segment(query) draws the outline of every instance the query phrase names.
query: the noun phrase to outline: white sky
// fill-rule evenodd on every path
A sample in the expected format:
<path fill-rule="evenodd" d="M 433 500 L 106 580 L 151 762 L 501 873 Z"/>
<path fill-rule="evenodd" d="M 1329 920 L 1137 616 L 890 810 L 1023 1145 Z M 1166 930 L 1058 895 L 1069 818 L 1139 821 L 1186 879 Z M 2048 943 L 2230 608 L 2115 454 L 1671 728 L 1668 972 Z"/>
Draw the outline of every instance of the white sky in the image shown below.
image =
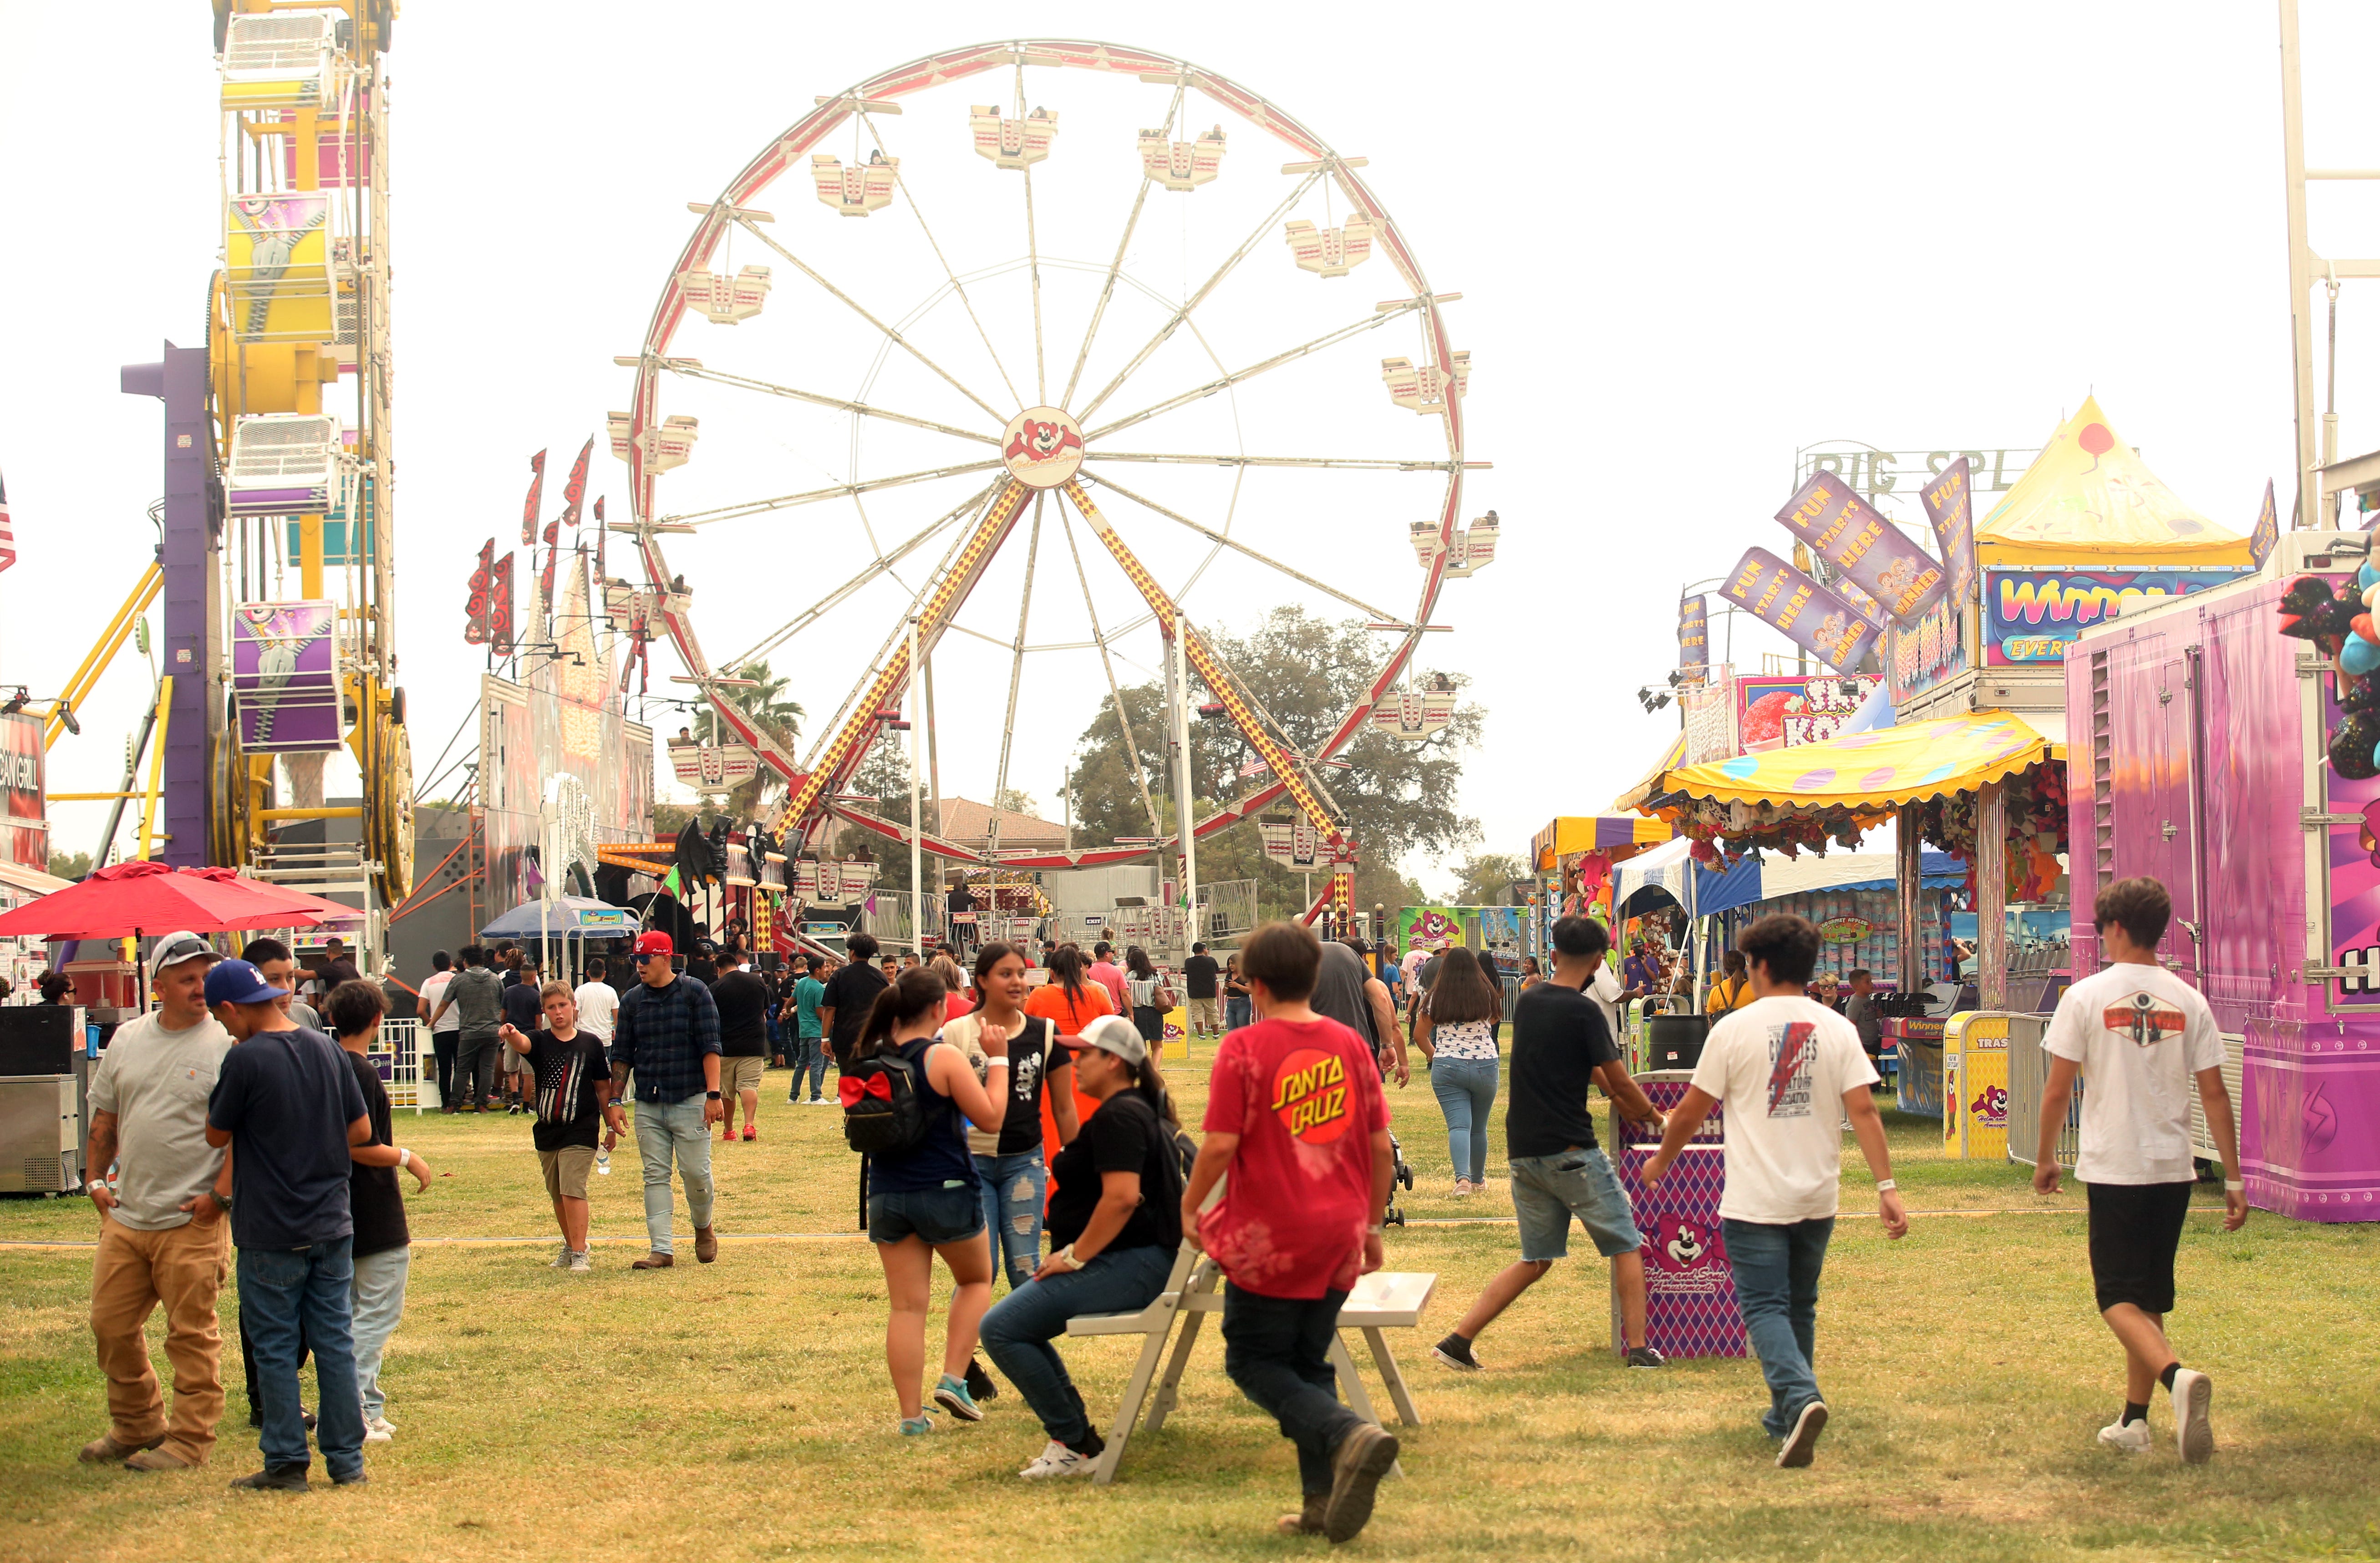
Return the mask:
<path fill-rule="evenodd" d="M 1472 7 L 1459 27 L 1419 6 L 1044 6 L 1034 28 L 1175 52 L 1266 95 L 1351 155 L 1401 226 L 1473 358 L 1467 513 L 1500 512 L 1499 561 L 1445 591 L 1420 666 L 1468 672 L 1490 718 L 1461 802 L 1510 853 L 1555 814 L 1597 812 L 1653 760 L 1676 714 L 1643 715 L 1632 693 L 1672 666 L 1675 590 L 1786 536 L 1767 518 L 1790 492 L 1795 448 L 1839 437 L 1894 449 L 2035 445 L 2088 392 L 2180 496 L 2244 531 L 2268 476 L 2289 508 L 2289 354 L 2274 12 L 2255 4 Z M 648 6 L 413 0 L 394 49 L 400 645 L 420 761 L 468 709 L 480 660 L 459 638 L 465 576 L 482 539 L 514 537 L 529 452 L 550 446 L 548 515 L 577 445 L 626 398 L 630 353 L 694 218 L 737 168 L 824 95 L 929 49 L 977 42 L 996 18 L 979 7 L 705 6 L 676 20 Z M 114 13 L 95 77 L 89 9 L 0 1 L 0 445 L 22 559 L 0 582 L 0 681 L 54 694 L 142 564 L 160 478 L 158 404 L 119 394 L 116 366 L 200 341 L 200 307 L 219 246 L 216 86 L 204 6 L 148 0 Z M 1437 426 L 1389 405 L 1377 360 L 1418 347 L 1403 321 L 1245 387 L 1159 426 L 1137 449 L 1369 456 L 1433 454 Z M 1404 530 L 1435 504 L 1429 478 L 1252 475 L 1233 532 L 1369 601 L 1409 613 L 1419 577 Z M 754 643 L 867 558 L 848 503 L 792 511 L 674 542 L 714 660 Z M 1162 90 L 1081 72 L 1034 72 L 1026 91 L 1062 120 L 1035 188 L 1044 256 L 1106 261 L 1136 188 L 1130 131 L 1163 116 Z M 674 385 L 663 406 L 704 418 L 694 462 L 661 483 L 664 514 L 846 480 L 854 446 L 832 417 L 709 386 Z M 1021 256 L 1020 181 L 965 149 L 966 84 L 922 95 L 883 132 L 961 272 Z M 869 345 L 783 259 L 739 236 L 735 261 L 772 265 L 776 290 L 758 321 L 683 327 L 675 349 L 756 377 L 848 397 L 866 382 Z M 1280 148 L 1233 119 L 1222 177 L 1191 196 L 1152 192 L 1126 272 L 1176 299 L 1286 191 Z M 1293 270 L 1274 227 L 1197 320 L 1233 366 L 1353 320 L 1403 291 L 1382 259 L 1327 284 Z M 796 182 L 768 194 L 776 236 L 887 318 L 921 304 L 941 275 L 900 204 L 862 223 L 835 220 Z M 2310 163 L 2380 166 L 2356 65 L 2380 44 L 2380 18 L 2337 0 L 2305 0 Z M 1053 651 L 1028 657 L 1010 771 L 1046 805 L 1104 686 L 1095 656 Z M 989 796 L 1007 695 L 1004 654 L 956 637 L 939 669 L 945 791 Z M 821 724 L 899 613 L 884 587 L 775 660 Z M 112 787 L 149 679 L 125 664 L 83 710 L 84 735 L 52 751 L 54 791 Z M 2341 306 L 2341 454 L 2380 446 L 2380 289 L 2353 285 Z M 1233 629 L 1281 600 L 1343 611 L 1294 584 L 1227 560 L 1189 595 L 1193 618 Z M 2336 256 L 2380 254 L 2380 191 L 2316 186 L 2313 242 Z M 938 360 L 1003 410 L 1012 401 L 964 315 L 946 300 L 917 329 Z M 1030 398 L 1030 300 L 1014 272 L 974 289 L 1001 358 Z M 1083 605 L 1051 515 L 1029 643 L 1080 640 Z M 1219 525 L 1230 486 L 1214 469 L 1111 466 L 1119 481 Z M 890 363 L 868 394 L 925 417 L 989 422 L 912 365 Z M 1053 395 L 1081 338 L 1082 273 L 1044 273 Z M 1015 632 L 1023 528 L 961 621 L 1000 640 Z M 858 451 L 861 471 L 907 471 L 970 447 L 876 425 Z M 868 514 L 882 536 L 914 529 L 967 491 L 946 483 L 879 495 Z M 1170 585 L 1198 563 L 1171 523 L 1109 507 Z M 1112 308 L 1088 382 L 1148 335 L 1158 308 L 1138 294 Z M 1177 340 L 1111 409 L 1123 412 L 1191 382 L 1203 363 Z M 58 849 L 87 850 L 103 806 L 55 805 Z M 1103 623 L 1135 617 L 1111 568 L 1086 555 Z M 598 450 L 595 487 L 625 514 L 625 469 Z M 1154 662 L 1147 630 L 1123 644 L 1128 680 Z"/>

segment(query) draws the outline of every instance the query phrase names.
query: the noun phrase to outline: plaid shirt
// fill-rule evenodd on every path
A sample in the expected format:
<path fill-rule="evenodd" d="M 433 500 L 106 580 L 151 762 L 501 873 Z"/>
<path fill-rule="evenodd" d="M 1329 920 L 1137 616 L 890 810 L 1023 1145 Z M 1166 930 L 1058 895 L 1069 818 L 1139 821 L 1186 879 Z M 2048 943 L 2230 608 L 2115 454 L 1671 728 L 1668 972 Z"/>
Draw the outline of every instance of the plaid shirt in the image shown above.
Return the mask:
<path fill-rule="evenodd" d="M 722 1052 L 718 1013 L 710 989 L 699 982 L 680 975 L 668 986 L 658 989 L 638 981 L 621 1000 L 610 1056 L 614 1066 L 625 1065 L 634 1071 L 634 1098 L 639 1102 L 674 1103 L 706 1094 L 702 1058 Z"/>

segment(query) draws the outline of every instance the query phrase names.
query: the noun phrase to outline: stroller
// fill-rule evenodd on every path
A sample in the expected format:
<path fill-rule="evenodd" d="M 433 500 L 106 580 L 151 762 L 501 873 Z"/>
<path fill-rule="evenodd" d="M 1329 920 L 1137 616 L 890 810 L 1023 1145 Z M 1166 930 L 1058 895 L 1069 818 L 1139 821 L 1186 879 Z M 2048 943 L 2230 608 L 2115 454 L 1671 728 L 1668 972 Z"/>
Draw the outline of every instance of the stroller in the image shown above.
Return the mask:
<path fill-rule="evenodd" d="M 1405 1224 L 1405 1217 L 1396 1202 L 1396 1190 L 1399 1185 L 1411 1192 L 1415 1183 L 1412 1169 L 1402 1157 L 1401 1143 L 1391 1131 L 1392 1168 L 1391 1192 L 1382 1220 L 1384 1226 L 1401 1226 Z"/>

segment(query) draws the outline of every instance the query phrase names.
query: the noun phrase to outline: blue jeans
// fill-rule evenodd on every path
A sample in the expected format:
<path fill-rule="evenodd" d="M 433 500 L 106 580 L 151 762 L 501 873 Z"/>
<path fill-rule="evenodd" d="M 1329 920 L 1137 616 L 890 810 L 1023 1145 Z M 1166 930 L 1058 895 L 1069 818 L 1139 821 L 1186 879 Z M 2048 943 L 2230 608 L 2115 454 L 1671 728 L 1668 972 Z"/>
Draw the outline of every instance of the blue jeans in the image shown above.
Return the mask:
<path fill-rule="evenodd" d="M 822 1038 L 817 1036 L 798 1036 L 789 1045 L 793 1064 L 789 1103 L 822 1097 L 826 1062 Z M 809 1082 L 807 1093 L 802 1089 L 806 1073 Z"/>
<path fill-rule="evenodd" d="M 1239 1029 L 1253 1024 L 1252 1002 L 1249 998 L 1243 996 L 1227 996 L 1224 1000 L 1225 1024 L 1227 1031 Z"/>
<path fill-rule="evenodd" d="M 1069 1445 L 1081 1443 L 1091 1429 L 1087 1410 L 1052 1340 L 1064 1333 L 1068 1319 L 1087 1315 L 1133 1312 L 1147 1306 L 1162 1291 L 1175 1255 L 1160 1245 L 1102 1251 L 1078 1270 L 1025 1283 L 990 1308 L 982 1320 L 979 1338 L 988 1354 L 1041 1421 L 1050 1438 Z"/>
<path fill-rule="evenodd" d="M 1499 1060 L 1492 1059 L 1476 1060 L 1439 1058 L 1429 1063 L 1429 1083 L 1446 1118 L 1453 1175 L 1476 1183 L 1483 1179 L 1488 1136 L 1488 1120 L 1499 1084 Z"/>
<path fill-rule="evenodd" d="M 352 1239 L 342 1237 L 294 1250 L 241 1248 L 237 1252 L 240 1314 L 255 1359 L 262 1423 L 258 1442 L 266 1469 L 309 1468 L 310 1460 L 300 1404 L 298 1368 L 302 1351 L 310 1348 L 315 1363 L 318 1394 L 316 1440 L 334 1480 L 351 1480 L 362 1472 L 363 1422 L 351 1336 Z"/>
<path fill-rule="evenodd" d="M 693 1227 L 699 1230 L 711 1226 L 713 1200 L 710 1140 L 704 1116 L 705 1097 L 698 1095 L 673 1104 L 636 1101 L 634 1125 L 642 1165 L 645 1213 L 652 1253 L 673 1254 L 671 1176 L 673 1154 L 685 1188 Z"/>
<path fill-rule="evenodd" d="M 1281 1299 L 1257 1294 L 1227 1282 L 1222 1324 L 1226 1374 L 1251 1402 L 1275 1417 L 1281 1431 L 1297 1448 L 1302 1494 L 1310 1496 L 1330 1492 L 1333 1484 L 1332 1456 L 1343 1437 L 1363 1420 L 1339 1400 L 1336 1375 L 1328 1355 L 1346 1292 L 1329 1290 L 1318 1299 Z"/>
<path fill-rule="evenodd" d="M 1805 1405 L 1823 1398 L 1815 1378 L 1815 1316 L 1820 1275 L 1835 1219 L 1830 1218 L 1779 1225 L 1722 1219 L 1723 1237 L 1733 1273 L 1741 1314 L 1771 1394 L 1771 1405 L 1761 1424 L 1772 1438 L 1784 1438 Z"/>
<path fill-rule="evenodd" d="M 1040 1149 L 1001 1156 L 977 1155 L 973 1157 L 981 1184 L 981 1201 L 987 1230 L 990 1232 L 994 1256 L 1003 1263 L 1012 1293 L 1025 1286 L 1038 1268 L 1047 1173 Z"/>
<path fill-rule="evenodd" d="M 386 1400 L 378 1384 L 386 1342 L 401 1318 L 409 1270 L 409 1247 L 400 1246 L 354 1259 L 351 1290 L 352 1345 L 363 1412 L 367 1422 L 382 1415 Z"/>

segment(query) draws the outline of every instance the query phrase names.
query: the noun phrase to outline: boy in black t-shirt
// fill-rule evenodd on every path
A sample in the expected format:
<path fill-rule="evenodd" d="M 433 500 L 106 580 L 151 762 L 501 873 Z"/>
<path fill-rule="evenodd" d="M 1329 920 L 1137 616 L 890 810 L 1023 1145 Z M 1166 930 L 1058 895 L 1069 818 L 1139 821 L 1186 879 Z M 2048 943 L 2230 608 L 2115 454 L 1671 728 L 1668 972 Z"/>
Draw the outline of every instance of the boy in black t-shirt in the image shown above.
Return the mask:
<path fill-rule="evenodd" d="M 548 982 L 540 993 L 547 1025 L 528 1036 L 508 1024 L 500 1034 L 505 1048 L 525 1060 L 536 1085 L 533 1141 L 564 1242 L 552 1266 L 576 1273 L 588 1273 L 588 1175 L 595 1161 L 599 1119 L 609 1130 L 606 1147 L 627 1131 L 624 1113 L 611 1101 L 612 1079 L 604 1048 L 598 1037 L 577 1028 L 576 1000 L 566 983 Z"/>
<path fill-rule="evenodd" d="M 401 1317 L 409 1270 L 409 1232 L 397 1173 L 407 1170 L 417 1179 L 417 1193 L 427 1190 L 431 1174 L 423 1157 L 394 1145 L 390 1101 L 376 1065 L 369 1058 L 385 1013 L 385 999 L 376 984 L 349 980 L 334 988 L 324 1001 L 324 1013 L 363 1093 L 372 1131 L 370 1144 L 349 1146 L 353 1271 L 350 1295 L 354 1359 L 368 1442 L 391 1440 L 396 1428 L 384 1416 L 385 1399 L 378 1382 L 385 1345 Z"/>
<path fill-rule="evenodd" d="M 1645 1339 L 1646 1298 L 1641 1235 L 1609 1159 L 1597 1146 L 1586 1093 L 1598 1081 L 1625 1117 L 1662 1127 L 1666 1121 L 1630 1076 L 1617 1051 L 1600 1009 L 1586 994 L 1609 951 L 1609 935 L 1595 920 L 1569 915 L 1553 927 L 1554 973 L 1521 995 L 1513 1010 L 1507 1127 L 1512 1197 L 1519 1222 L 1522 1256 L 1491 1280 L 1457 1327 L 1432 1350 L 1436 1361 L 1462 1371 L 1480 1369 L 1471 1347 L 1479 1332 L 1567 1254 L 1569 1219 L 1575 1215 L 1609 1261 L 1621 1305 L 1629 1367 L 1654 1368 L 1665 1363 Z"/>

